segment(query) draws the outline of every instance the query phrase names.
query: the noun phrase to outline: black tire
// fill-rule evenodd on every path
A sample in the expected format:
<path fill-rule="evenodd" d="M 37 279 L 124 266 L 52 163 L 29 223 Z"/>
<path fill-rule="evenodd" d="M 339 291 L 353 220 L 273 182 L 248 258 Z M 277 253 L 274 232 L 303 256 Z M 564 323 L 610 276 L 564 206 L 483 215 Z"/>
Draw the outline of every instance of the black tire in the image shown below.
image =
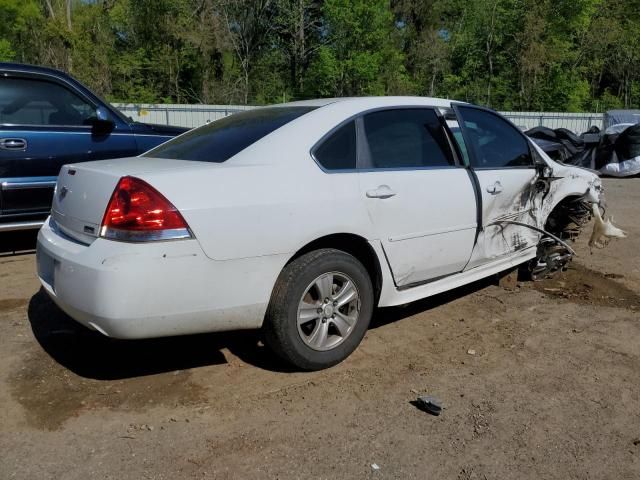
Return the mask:
<path fill-rule="evenodd" d="M 323 369 L 335 365 L 348 357 L 360 343 L 368 328 L 374 308 L 374 293 L 371 280 L 365 267 L 353 256 L 337 249 L 319 249 L 300 256 L 284 267 L 276 282 L 267 311 L 263 328 L 264 337 L 266 345 L 279 356 L 299 369 L 310 371 Z M 299 303 L 308 287 L 317 277 L 329 272 L 339 272 L 347 275 L 356 286 L 360 299 L 360 309 L 357 321 L 350 332 L 342 342 L 329 350 L 322 351 L 314 350 L 303 341 L 298 331 L 297 317 Z"/>

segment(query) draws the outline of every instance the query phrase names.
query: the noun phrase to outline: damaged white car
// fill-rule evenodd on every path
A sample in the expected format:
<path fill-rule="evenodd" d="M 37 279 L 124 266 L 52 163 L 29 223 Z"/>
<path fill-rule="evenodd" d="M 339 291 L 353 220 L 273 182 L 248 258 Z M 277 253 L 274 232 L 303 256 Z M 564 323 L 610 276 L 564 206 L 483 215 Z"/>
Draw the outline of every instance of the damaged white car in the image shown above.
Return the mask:
<path fill-rule="evenodd" d="M 68 165 L 60 171 L 51 216 L 38 234 L 37 269 L 43 286 L 58 306 L 79 322 L 112 337 L 132 339 L 262 327 L 265 341 L 274 351 L 299 368 L 311 370 L 331 366 L 346 358 L 362 340 L 375 308 L 406 304 L 521 265 L 528 265 L 533 277 L 543 277 L 564 267 L 573 254 L 567 242 L 577 235 L 600 200 L 601 182 L 591 171 L 554 163 L 510 122 L 491 110 L 438 98 L 378 97 L 299 102 L 241 112 L 184 134 L 139 157 Z"/>

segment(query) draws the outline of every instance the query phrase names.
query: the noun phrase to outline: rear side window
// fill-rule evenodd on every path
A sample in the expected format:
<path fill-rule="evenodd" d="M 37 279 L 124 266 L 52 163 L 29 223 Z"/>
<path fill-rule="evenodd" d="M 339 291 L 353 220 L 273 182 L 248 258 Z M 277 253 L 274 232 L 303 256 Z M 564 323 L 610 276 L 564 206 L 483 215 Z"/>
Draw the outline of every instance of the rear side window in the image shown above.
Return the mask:
<path fill-rule="evenodd" d="M 369 149 L 369 155 L 363 160 L 364 168 L 414 168 L 452 166 L 454 162 L 447 141 L 436 113 L 430 109 L 395 109 L 370 113 L 364 116 L 364 128 Z"/>
<path fill-rule="evenodd" d="M 23 78 L 0 78 L 0 124 L 29 125 L 74 126 L 83 126 L 90 125 L 95 116 L 95 107 L 66 88 L 56 83 L 48 81 Z"/>
<path fill-rule="evenodd" d="M 470 147 L 474 154 L 471 159 L 473 168 L 495 168 L 528 167 L 533 165 L 528 143 L 524 135 L 504 119 L 493 113 L 473 108 L 458 106 L 458 110 L 465 128 L 465 139 L 469 141 Z"/>
<path fill-rule="evenodd" d="M 470 160 L 468 152 L 461 129 L 457 120 L 453 120 L 447 119 L 447 125 L 450 131 L 462 157 L 462 161 L 465 166 L 470 166 Z"/>
<path fill-rule="evenodd" d="M 270 107 L 256 109 L 234 114 L 183 134 L 147 152 L 142 156 L 149 157 L 222 163 L 277 129 L 316 108 L 317 107 Z"/>
<path fill-rule="evenodd" d="M 350 121 L 345 125 L 341 127 L 322 142 L 320 146 L 315 149 L 314 154 L 315 159 L 327 170 L 335 170 L 356 169 L 356 130 L 354 121 Z"/>

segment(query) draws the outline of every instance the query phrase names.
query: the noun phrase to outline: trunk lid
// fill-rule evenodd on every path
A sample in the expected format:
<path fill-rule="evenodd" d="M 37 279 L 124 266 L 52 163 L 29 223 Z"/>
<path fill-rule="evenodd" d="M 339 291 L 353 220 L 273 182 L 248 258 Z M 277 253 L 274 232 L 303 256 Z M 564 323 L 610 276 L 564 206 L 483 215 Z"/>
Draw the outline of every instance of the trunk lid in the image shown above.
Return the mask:
<path fill-rule="evenodd" d="M 52 205 L 51 215 L 57 229 L 66 235 L 83 243 L 90 244 L 100 234 L 100 227 L 109 201 L 120 178 L 129 175 L 134 176 L 178 169 L 201 168 L 202 164 L 196 162 L 138 157 L 73 164 L 63 166 L 59 174 Z"/>

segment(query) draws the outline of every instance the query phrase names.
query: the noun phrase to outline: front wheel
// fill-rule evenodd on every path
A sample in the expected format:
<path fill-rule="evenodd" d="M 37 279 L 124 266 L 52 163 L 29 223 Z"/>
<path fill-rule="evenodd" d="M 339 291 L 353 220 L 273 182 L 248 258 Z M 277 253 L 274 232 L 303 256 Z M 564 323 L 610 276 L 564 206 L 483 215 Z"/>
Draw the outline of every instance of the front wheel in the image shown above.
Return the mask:
<path fill-rule="evenodd" d="M 565 271 L 572 259 L 573 255 L 566 246 L 560 244 L 550 238 L 543 238 L 538 245 L 537 257 L 532 260 L 528 263 L 529 277 L 534 281 L 542 280 L 546 278 L 550 278 L 560 271 Z"/>
<path fill-rule="evenodd" d="M 374 294 L 371 280 L 366 269 L 355 257 L 336 249 L 320 249 L 298 257 L 285 267 L 277 280 L 265 318 L 264 333 L 266 343 L 274 352 L 297 367 L 306 370 L 319 370 L 339 363 L 352 353 L 364 337 L 372 315 L 374 300 Z"/>

